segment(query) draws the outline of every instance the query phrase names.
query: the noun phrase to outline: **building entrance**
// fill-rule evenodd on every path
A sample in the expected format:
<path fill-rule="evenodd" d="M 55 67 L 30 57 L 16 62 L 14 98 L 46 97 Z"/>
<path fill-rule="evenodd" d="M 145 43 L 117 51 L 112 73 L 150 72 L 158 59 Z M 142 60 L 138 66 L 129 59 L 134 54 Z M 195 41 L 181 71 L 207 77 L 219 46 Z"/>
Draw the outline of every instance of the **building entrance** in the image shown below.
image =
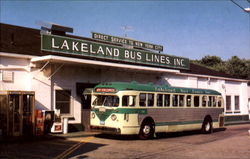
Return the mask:
<path fill-rule="evenodd" d="M 26 136 L 33 135 L 34 133 L 34 92 L 14 91 L 3 91 L 1 92 L 0 93 L 0 131 L 2 136 Z"/>
<path fill-rule="evenodd" d="M 77 93 L 77 95 L 81 97 L 82 112 L 81 117 L 81 122 L 84 130 L 87 131 L 89 130 L 90 122 L 90 117 L 91 101 L 91 94 L 87 94 L 83 95 L 84 92 L 86 92 L 86 90 L 90 88 L 94 88 L 97 84 L 98 83 L 76 83 Z"/>

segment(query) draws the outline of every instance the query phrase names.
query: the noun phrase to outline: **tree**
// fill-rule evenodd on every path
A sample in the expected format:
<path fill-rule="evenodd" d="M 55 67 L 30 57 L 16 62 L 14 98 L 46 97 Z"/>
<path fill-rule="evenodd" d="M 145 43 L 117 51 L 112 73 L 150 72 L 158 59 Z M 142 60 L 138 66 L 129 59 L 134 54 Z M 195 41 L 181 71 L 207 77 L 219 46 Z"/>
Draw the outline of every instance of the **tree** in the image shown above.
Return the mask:
<path fill-rule="evenodd" d="M 224 61 L 219 57 L 215 56 L 206 56 L 199 60 L 195 60 L 193 61 L 194 63 L 202 65 L 211 69 L 231 75 L 237 78 L 245 79 L 249 79 L 250 81 L 250 59 L 246 60 L 247 59 L 241 59 L 236 56 L 232 56 L 230 60 Z"/>
<path fill-rule="evenodd" d="M 200 62 L 201 62 L 202 65 L 207 65 L 205 66 L 213 67 L 222 63 L 223 63 L 222 59 L 220 57 L 216 56 L 206 56 L 202 58 Z"/>
<path fill-rule="evenodd" d="M 233 76 L 238 78 L 247 79 L 250 72 L 249 72 L 246 60 L 242 59 L 244 60 L 239 59 L 237 56 L 232 56 L 234 57 L 230 57 L 232 58 L 228 60 L 225 67 L 226 67 L 226 71 L 227 71 L 226 73 L 233 75 Z"/>

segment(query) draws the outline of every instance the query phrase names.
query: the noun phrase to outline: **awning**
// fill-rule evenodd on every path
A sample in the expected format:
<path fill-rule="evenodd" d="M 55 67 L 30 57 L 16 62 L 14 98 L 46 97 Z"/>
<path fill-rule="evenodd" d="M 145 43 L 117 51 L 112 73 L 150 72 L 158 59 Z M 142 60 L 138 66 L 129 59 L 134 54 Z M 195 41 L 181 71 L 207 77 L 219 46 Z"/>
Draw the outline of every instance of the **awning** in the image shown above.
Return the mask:
<path fill-rule="evenodd" d="M 145 66 L 135 65 L 129 64 L 125 64 L 109 62 L 100 61 L 85 59 L 80 59 L 76 58 L 66 57 L 51 55 L 46 55 L 48 56 L 35 57 L 31 59 L 32 64 L 33 63 L 42 62 L 50 62 L 68 64 L 80 64 L 96 66 L 102 66 L 127 69 L 134 70 L 136 70 L 159 73 L 178 73 L 181 71 L 177 70 L 170 69 L 164 68 L 160 68 Z"/>

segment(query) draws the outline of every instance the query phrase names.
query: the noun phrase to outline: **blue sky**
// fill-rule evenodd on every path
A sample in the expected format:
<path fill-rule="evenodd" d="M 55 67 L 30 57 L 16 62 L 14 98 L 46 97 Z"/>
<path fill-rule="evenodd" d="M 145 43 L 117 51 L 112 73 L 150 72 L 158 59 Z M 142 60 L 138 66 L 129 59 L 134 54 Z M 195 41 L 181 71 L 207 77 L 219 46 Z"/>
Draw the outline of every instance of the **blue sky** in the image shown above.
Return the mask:
<path fill-rule="evenodd" d="M 73 34 L 86 37 L 91 37 L 91 31 L 98 32 L 116 36 L 123 36 L 126 34 L 120 27 L 126 25 L 134 28 L 126 33 L 129 38 L 135 39 L 140 41 L 163 45 L 164 49 L 163 53 L 195 59 L 199 59 L 207 55 L 215 55 L 220 57 L 225 60 L 235 55 L 241 58 L 250 59 L 250 14 L 243 11 L 229 0 L 214 0 L 190 1 L 186 0 L 172 1 L 163 0 L 159 1 L 130 1 L 79 1 L 81 0 L 73 1 L 10 1 L 0 0 L 0 22 L 10 24 L 40 29 L 40 26 L 36 25 L 36 21 L 40 21 L 53 22 L 62 25 L 75 28 Z M 250 3 L 245 0 L 235 0 L 243 7 L 249 7 Z"/>

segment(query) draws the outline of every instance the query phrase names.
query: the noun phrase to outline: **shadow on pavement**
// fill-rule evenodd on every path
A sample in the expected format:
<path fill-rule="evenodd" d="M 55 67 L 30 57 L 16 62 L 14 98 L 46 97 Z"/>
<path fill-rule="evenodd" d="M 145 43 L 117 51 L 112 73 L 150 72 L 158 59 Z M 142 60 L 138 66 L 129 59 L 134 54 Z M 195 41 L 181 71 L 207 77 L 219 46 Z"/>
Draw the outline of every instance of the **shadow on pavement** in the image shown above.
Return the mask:
<path fill-rule="evenodd" d="M 165 133 L 157 133 L 155 138 L 154 139 L 171 138 L 179 137 L 184 136 L 190 136 L 195 135 L 202 134 L 200 130 L 197 130 L 193 131 L 185 131 L 181 132 Z M 100 138 L 110 139 L 115 140 L 139 140 L 139 139 L 138 135 L 120 135 L 104 134 L 97 134 L 99 135 L 95 135 L 95 137 Z M 225 131 L 227 129 L 225 128 L 217 128 L 216 130 L 215 128 L 213 132 L 216 133 L 221 131 Z"/>
<path fill-rule="evenodd" d="M 4 142 L 0 142 L 0 159 L 21 159 L 19 158 L 28 159 L 46 159 L 55 157 L 67 150 L 73 146 L 79 143 L 79 141 L 69 140 L 69 139 L 65 137 L 61 137 L 50 135 L 46 135 L 42 136 L 25 137 L 19 138 L 9 138 L 4 140 Z M 79 148 L 84 147 L 84 151 L 87 152 L 92 151 L 103 145 L 101 144 L 90 144 L 91 147 L 86 147 L 87 143 L 82 146 Z M 81 154 L 83 153 L 82 151 Z"/>
<path fill-rule="evenodd" d="M 69 158 L 75 158 L 80 159 L 90 157 L 85 154 L 86 153 L 96 150 L 100 147 L 107 146 L 104 144 L 90 143 L 86 143 L 82 145 L 75 151 L 68 156 L 66 157 Z"/>
<path fill-rule="evenodd" d="M 115 140 L 135 140 L 139 139 L 138 135 L 120 135 L 106 134 L 97 134 L 99 135 L 95 135 L 95 137 L 100 138 L 108 139 Z"/>

